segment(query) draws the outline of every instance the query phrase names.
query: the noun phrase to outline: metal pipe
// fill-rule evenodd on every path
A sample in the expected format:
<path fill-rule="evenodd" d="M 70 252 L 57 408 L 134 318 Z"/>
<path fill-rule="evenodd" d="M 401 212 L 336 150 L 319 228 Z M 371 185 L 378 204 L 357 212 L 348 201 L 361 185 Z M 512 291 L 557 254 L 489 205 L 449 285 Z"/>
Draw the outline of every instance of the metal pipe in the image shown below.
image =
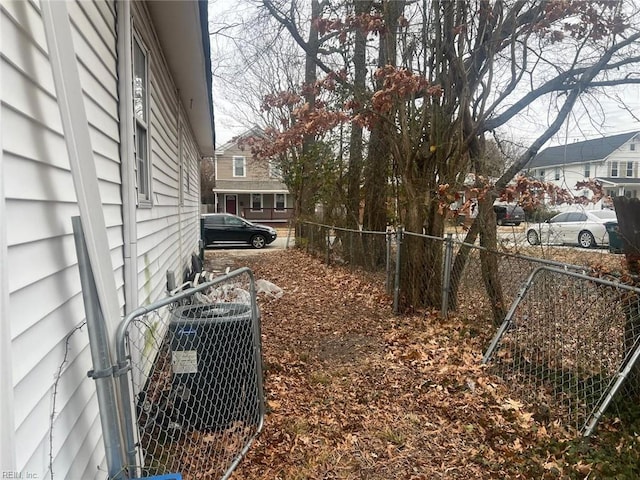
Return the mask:
<path fill-rule="evenodd" d="M 444 317 L 447 317 L 448 313 L 451 275 L 453 252 L 453 245 L 452 234 L 448 233 L 445 239 L 445 255 L 443 267 L 442 286 L 442 301 L 441 312 Z"/>
<path fill-rule="evenodd" d="M 109 475 L 109 479 L 120 480 L 126 479 L 123 458 L 118 406 L 111 359 L 108 334 L 103 313 L 101 307 L 85 240 L 80 216 L 72 217 L 72 222 L 82 290 L 93 369 L 89 372 L 89 376 L 95 380 L 104 445 Z"/>
<path fill-rule="evenodd" d="M 399 226 L 396 233 L 397 243 L 396 261 L 395 278 L 394 292 L 393 303 L 393 313 L 397 315 L 399 312 L 399 292 L 400 288 L 401 260 L 401 253 L 402 237 L 404 230 L 402 226 Z"/>
<path fill-rule="evenodd" d="M 385 280 L 385 289 L 387 294 L 391 294 L 391 261 L 392 247 L 391 243 L 392 237 L 392 232 L 387 232 L 385 237 L 386 243 L 386 266 L 385 273 L 386 271 Z"/>

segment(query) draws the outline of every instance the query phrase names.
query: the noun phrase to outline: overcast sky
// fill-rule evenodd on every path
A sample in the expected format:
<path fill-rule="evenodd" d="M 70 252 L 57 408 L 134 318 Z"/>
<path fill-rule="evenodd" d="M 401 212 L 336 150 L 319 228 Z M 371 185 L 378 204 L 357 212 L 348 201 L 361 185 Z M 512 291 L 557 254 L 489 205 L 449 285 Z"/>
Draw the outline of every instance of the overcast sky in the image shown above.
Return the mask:
<path fill-rule="evenodd" d="M 597 99 L 585 98 L 584 103 L 576 106 L 568 121 L 546 146 L 556 145 L 598 137 L 640 130 L 640 85 L 631 85 L 607 90 L 609 95 L 599 95 Z M 223 80 L 219 77 L 224 71 L 224 62 L 231 62 L 238 55 L 237 46 L 225 33 L 211 36 L 212 66 L 214 72 L 213 89 L 217 146 L 224 144 L 234 136 L 246 131 L 247 126 L 243 124 L 242 105 L 226 94 Z M 524 112 L 504 130 L 500 133 L 516 143 L 528 146 L 544 129 L 553 119 L 549 117 L 549 99 Z M 218 30 L 221 25 L 237 22 L 254 7 L 245 0 L 209 0 L 210 29 Z M 242 82 L 242 77 L 235 77 L 232 82 Z M 628 113 L 623 104 L 632 112 Z"/>

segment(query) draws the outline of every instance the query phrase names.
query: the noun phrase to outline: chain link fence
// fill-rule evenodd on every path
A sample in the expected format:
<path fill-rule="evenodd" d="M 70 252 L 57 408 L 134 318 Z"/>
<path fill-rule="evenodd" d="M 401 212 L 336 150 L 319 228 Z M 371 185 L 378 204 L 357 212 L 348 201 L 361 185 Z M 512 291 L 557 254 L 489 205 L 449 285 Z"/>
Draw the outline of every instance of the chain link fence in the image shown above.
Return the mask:
<path fill-rule="evenodd" d="M 126 429 L 127 470 L 136 477 L 180 472 L 184 480 L 228 478 L 262 428 L 264 416 L 259 313 L 256 301 L 255 284 L 251 270 L 243 268 L 132 312 L 120 325 L 117 338 L 118 365 L 121 372 L 119 379 Z"/>
<path fill-rule="evenodd" d="M 384 272 L 386 291 L 394 293 L 394 312 L 413 309 L 407 298 L 428 298 L 427 304 L 441 306 L 441 315 L 453 310 L 483 331 L 491 328 L 503 330 L 504 338 L 491 344 L 496 353 L 486 353 L 485 362 L 491 359 L 493 371 L 514 386 L 514 395 L 522 395 L 540 408 L 542 417 L 555 418 L 588 435 L 592 432 L 605 409 L 610 408 L 619 415 L 630 414 L 633 408 L 620 392 L 633 391 L 636 399 L 640 394 L 637 387 L 640 383 L 636 358 L 639 354 L 640 327 L 638 289 L 624 284 L 612 277 L 606 278 L 588 265 L 588 250 L 582 250 L 565 258 L 585 259 L 583 265 L 492 250 L 459 241 L 450 236 L 443 238 L 399 230 L 390 235 L 385 260 L 367 264 L 367 268 Z M 307 251 L 324 259 L 328 263 L 338 263 L 350 266 L 357 255 L 339 256 L 334 245 L 334 231 L 341 231 L 341 237 L 372 235 L 376 232 L 350 231 L 313 223 L 314 243 Z M 607 253 L 592 251 L 600 263 Z M 527 296 L 523 300 L 522 285 L 529 285 Z"/>
<path fill-rule="evenodd" d="M 483 362 L 491 367 L 491 371 L 503 378 L 518 396 L 532 402 L 540 410 L 539 414 L 551 420 L 559 420 L 587 435 L 591 433 L 602 414 L 615 397 L 614 411 L 622 417 L 631 406 L 623 400 L 631 393 L 637 399 L 639 380 L 636 361 L 639 354 L 640 328 L 640 289 L 602 279 L 551 267 L 538 267 L 527 279 L 485 355 Z"/>

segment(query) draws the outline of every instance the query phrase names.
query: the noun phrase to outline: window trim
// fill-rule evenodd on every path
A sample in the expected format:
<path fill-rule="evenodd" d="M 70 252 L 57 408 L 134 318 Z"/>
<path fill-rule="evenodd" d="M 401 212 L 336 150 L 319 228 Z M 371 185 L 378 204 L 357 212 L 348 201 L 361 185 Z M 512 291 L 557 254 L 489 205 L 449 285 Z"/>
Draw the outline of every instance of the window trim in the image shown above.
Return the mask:
<path fill-rule="evenodd" d="M 246 173 L 246 157 L 242 156 L 238 156 L 234 155 L 232 158 L 232 176 L 235 178 L 244 178 L 247 176 Z M 242 159 L 242 175 L 236 175 L 236 160 L 238 159 Z"/>
<path fill-rule="evenodd" d="M 268 162 L 269 170 L 269 177 L 271 178 L 278 179 L 282 179 L 282 170 L 280 165 L 275 161 L 270 159 Z"/>
<path fill-rule="evenodd" d="M 274 211 L 281 212 L 282 212 L 286 211 L 287 207 L 287 194 L 285 193 L 274 193 L 274 200 L 273 198 L 274 204 Z M 277 205 L 277 196 L 282 194 L 283 198 L 283 206 L 280 210 Z"/>
<path fill-rule="evenodd" d="M 251 193 L 250 196 L 250 211 L 253 212 L 262 212 L 264 209 L 264 197 L 262 193 Z M 254 195 L 258 195 L 260 198 L 260 207 L 259 209 L 255 209 L 253 199 L 254 199 Z"/>
<path fill-rule="evenodd" d="M 613 178 L 618 178 L 619 176 L 619 166 L 618 161 L 611 161 L 610 166 L 610 176 Z M 614 171 L 614 166 L 615 168 L 615 174 Z"/>
<path fill-rule="evenodd" d="M 152 168 L 150 143 L 151 137 L 150 133 L 149 110 L 149 102 L 150 98 L 149 91 L 149 74 L 150 70 L 149 65 L 149 50 L 139 34 L 134 29 L 132 36 L 132 84 L 135 80 L 136 69 L 135 50 L 137 45 L 144 57 L 144 71 L 145 77 L 144 94 L 144 116 L 145 120 L 139 119 L 135 112 L 135 86 L 132 86 L 134 92 L 133 96 L 134 102 L 132 106 L 132 112 L 134 123 L 134 147 L 136 178 L 136 190 L 138 202 L 138 207 L 148 208 L 153 206 L 152 197 Z M 146 155 L 144 159 L 139 159 L 139 145 L 137 136 L 139 126 L 145 133 L 145 151 Z M 146 192 L 141 193 L 141 177 L 139 171 L 139 162 L 141 161 L 146 165 L 145 182 Z"/>
<path fill-rule="evenodd" d="M 583 173 L 585 178 L 590 178 L 591 176 L 591 165 L 588 163 L 584 165 L 584 169 Z"/>
<path fill-rule="evenodd" d="M 627 161 L 626 164 L 626 177 L 629 178 L 633 178 L 634 176 L 634 162 L 632 161 Z"/>

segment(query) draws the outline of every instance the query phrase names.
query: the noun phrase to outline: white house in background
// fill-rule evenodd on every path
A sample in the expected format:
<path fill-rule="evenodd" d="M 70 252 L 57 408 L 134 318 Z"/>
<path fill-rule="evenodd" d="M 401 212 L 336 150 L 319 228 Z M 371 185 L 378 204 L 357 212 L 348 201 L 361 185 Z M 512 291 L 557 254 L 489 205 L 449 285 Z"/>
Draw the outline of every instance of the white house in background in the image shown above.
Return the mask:
<path fill-rule="evenodd" d="M 23 478 L 106 479 L 105 457 L 94 381 L 86 376 L 92 365 L 86 328 L 78 329 L 85 319 L 71 220 L 79 211 L 73 183 L 40 5 L 37 1 L 1 1 L 1 51 L 0 266 L 0 472 L 21 472 Z M 66 3 L 82 89 L 69 94 L 85 104 L 93 156 L 97 173 L 119 306 L 121 314 L 166 295 L 166 271 L 182 274 L 199 244 L 199 161 L 214 154 L 207 1 L 133 1 L 97 0 Z M 119 319 L 109 319 L 113 331 Z"/>
<path fill-rule="evenodd" d="M 626 196 L 632 198 L 640 197 L 640 132 L 632 132 L 547 148 L 534 157 L 527 166 L 530 176 L 552 183 L 582 196 L 582 191 L 575 188 L 577 182 L 592 179 L 598 180 L 603 186 L 605 193 L 610 196 Z"/>

